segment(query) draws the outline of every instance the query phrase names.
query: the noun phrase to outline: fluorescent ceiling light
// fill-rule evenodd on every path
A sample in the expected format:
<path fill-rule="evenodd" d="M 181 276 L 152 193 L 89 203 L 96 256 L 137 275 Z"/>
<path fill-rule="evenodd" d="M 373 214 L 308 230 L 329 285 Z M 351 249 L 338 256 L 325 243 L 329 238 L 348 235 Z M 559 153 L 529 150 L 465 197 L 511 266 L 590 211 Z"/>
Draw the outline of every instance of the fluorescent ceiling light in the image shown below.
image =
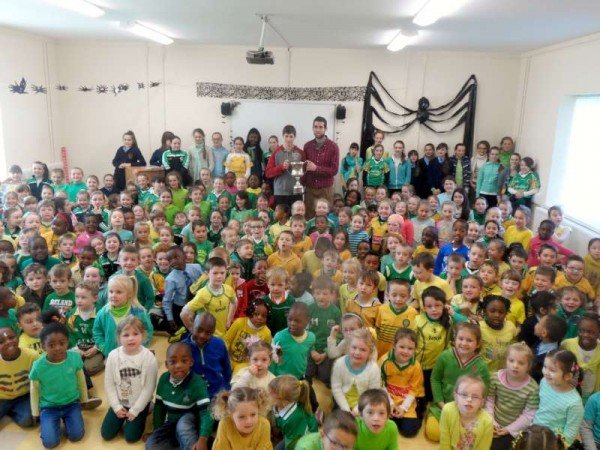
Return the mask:
<path fill-rule="evenodd" d="M 392 40 L 387 46 L 387 50 L 394 52 L 398 51 L 409 45 L 411 45 L 416 37 L 419 34 L 415 32 L 411 33 L 400 31 Z"/>
<path fill-rule="evenodd" d="M 171 45 L 174 41 L 173 39 L 159 32 L 141 24 L 135 22 L 133 23 L 121 23 L 121 26 L 126 29 L 132 33 L 145 38 L 159 43 L 165 45 Z"/>
<path fill-rule="evenodd" d="M 95 18 L 104 15 L 104 10 L 95 5 L 90 3 L 83 0 L 48 0 L 52 3 L 56 5 L 76 12 L 80 14 Z"/>
<path fill-rule="evenodd" d="M 420 26 L 427 26 L 432 24 L 442 17 L 449 15 L 460 7 L 466 0 L 429 0 L 414 18 L 413 23 Z"/>

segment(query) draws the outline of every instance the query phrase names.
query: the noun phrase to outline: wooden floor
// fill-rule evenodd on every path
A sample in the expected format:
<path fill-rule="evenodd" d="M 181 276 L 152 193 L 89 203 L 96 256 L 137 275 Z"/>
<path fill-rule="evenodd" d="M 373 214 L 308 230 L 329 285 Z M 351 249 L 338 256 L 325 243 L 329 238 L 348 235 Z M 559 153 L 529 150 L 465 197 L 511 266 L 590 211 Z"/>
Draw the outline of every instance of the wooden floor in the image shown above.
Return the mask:
<path fill-rule="evenodd" d="M 93 377 L 95 395 L 103 399 L 103 405 L 95 411 L 83 411 L 86 428 L 86 434 L 82 441 L 75 443 L 71 443 L 65 439 L 59 448 L 64 449 L 87 448 L 120 449 L 124 448 L 133 449 L 143 449 L 143 443 L 133 444 L 127 444 L 123 438 L 119 437 L 112 441 L 106 442 L 101 439 L 100 432 L 100 427 L 108 406 L 104 392 L 104 373 Z M 6 418 L 0 421 L 0 449 L 5 450 L 34 450 L 43 449 L 39 435 L 39 428 L 27 430 L 22 429 Z M 438 445 L 425 440 L 422 431 L 415 438 L 409 439 L 399 437 L 400 448 L 407 450 L 417 449 L 422 450 L 437 449 Z M 159 363 L 160 373 L 165 370 L 165 359 L 167 340 L 165 336 L 156 336 L 150 348 L 155 350 Z M 315 388 L 319 402 L 326 412 L 330 411 L 331 405 L 331 394 L 322 384 L 315 382 Z M 147 430 L 151 432 L 151 417 L 147 423 Z"/>

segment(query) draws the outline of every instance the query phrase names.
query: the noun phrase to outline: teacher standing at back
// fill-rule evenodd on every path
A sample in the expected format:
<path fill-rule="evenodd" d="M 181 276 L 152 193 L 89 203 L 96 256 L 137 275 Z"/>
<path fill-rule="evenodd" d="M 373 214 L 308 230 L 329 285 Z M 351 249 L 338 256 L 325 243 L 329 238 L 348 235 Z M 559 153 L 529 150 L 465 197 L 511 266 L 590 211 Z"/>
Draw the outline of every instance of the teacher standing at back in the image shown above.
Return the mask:
<path fill-rule="evenodd" d="M 334 182 L 339 170 L 339 149 L 337 144 L 326 136 L 327 124 L 327 120 L 321 116 L 317 116 L 313 122 L 313 131 L 315 138 L 304 145 L 304 152 L 307 160 L 304 179 L 305 189 L 305 195 L 304 202 L 306 206 L 306 218 L 309 219 L 313 218 L 315 214 L 315 200 L 321 198 L 326 199 L 331 206 L 333 202 Z"/>

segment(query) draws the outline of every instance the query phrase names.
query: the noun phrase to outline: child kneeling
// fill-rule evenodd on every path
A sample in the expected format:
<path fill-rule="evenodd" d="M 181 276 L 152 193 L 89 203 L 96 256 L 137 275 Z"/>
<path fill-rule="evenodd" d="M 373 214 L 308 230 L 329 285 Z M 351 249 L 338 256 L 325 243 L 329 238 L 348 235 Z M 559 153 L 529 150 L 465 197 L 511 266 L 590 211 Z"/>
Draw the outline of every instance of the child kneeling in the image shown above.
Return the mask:
<path fill-rule="evenodd" d="M 139 440 L 143 435 L 150 402 L 155 388 L 158 370 L 158 364 L 153 353 L 141 345 L 148 335 L 143 323 L 137 316 L 127 316 L 118 324 L 117 333 L 121 346 L 109 353 L 106 363 L 105 389 L 110 405 L 101 427 L 101 434 L 104 440 L 113 439 L 123 427 L 126 441 L 131 443 Z"/>
<path fill-rule="evenodd" d="M 58 322 L 52 322 L 44 327 L 40 335 L 40 342 L 46 354 L 42 356 L 34 363 L 30 373 L 31 387 L 31 408 L 34 419 L 39 417 L 41 429 L 41 439 L 45 448 L 56 448 L 61 442 L 61 434 L 60 421 L 64 422 L 67 438 L 73 442 L 81 440 L 85 433 L 85 429 L 81 409 L 81 403 L 88 400 L 87 388 L 83 371 L 83 362 L 79 354 L 68 349 L 69 345 L 69 332 L 65 325 Z"/>

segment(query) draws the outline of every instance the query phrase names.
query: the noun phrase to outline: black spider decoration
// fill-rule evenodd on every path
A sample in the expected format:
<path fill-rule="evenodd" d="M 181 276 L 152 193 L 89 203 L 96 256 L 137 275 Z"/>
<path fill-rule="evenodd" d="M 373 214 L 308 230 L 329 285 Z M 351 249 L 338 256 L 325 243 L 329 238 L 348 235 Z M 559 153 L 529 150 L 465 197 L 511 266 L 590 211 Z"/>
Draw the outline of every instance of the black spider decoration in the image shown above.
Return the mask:
<path fill-rule="evenodd" d="M 89 92 L 93 91 L 93 87 L 90 87 L 83 85 L 81 86 L 80 86 L 78 90 L 82 92 Z"/>
<path fill-rule="evenodd" d="M 58 84 L 56 87 L 57 90 L 62 91 L 67 91 L 68 89 L 68 87 L 64 85 Z"/>
<path fill-rule="evenodd" d="M 418 102 L 417 119 L 421 124 L 425 123 L 429 118 L 429 111 L 430 104 L 429 100 L 425 97 L 421 97 Z"/>
<path fill-rule="evenodd" d="M 35 94 L 47 94 L 47 88 L 41 85 L 36 85 L 32 84 L 31 87 Z"/>
<path fill-rule="evenodd" d="M 361 144 L 363 151 L 373 144 L 374 130 L 379 129 L 389 134 L 395 134 L 403 132 L 416 123 L 421 125 L 436 133 L 448 133 L 464 124 L 464 132 L 463 141 L 466 145 L 469 154 L 473 143 L 477 82 L 475 75 L 471 75 L 454 98 L 445 104 L 432 108 L 427 97 L 420 97 L 417 109 L 412 109 L 399 103 L 383 85 L 375 73 L 371 71 L 364 99 Z M 374 117 L 377 118 L 377 127 L 374 123 Z"/>
<path fill-rule="evenodd" d="M 161 82 L 157 81 L 153 82 L 150 82 L 150 86 L 149 87 L 151 88 L 160 86 Z"/>
<path fill-rule="evenodd" d="M 26 90 L 27 84 L 26 80 L 23 77 L 20 82 L 15 82 L 14 84 L 10 84 L 9 87 L 10 92 L 16 94 L 27 94 Z"/>
<path fill-rule="evenodd" d="M 141 82 L 138 82 L 137 85 L 138 85 L 138 89 L 144 89 L 145 87 L 145 83 Z"/>
<path fill-rule="evenodd" d="M 108 87 L 105 85 L 97 85 L 96 88 L 96 93 L 99 94 L 106 94 L 108 91 Z"/>
<path fill-rule="evenodd" d="M 125 91 L 129 90 L 129 84 L 127 83 L 122 83 L 118 85 L 118 89 L 121 91 Z"/>

